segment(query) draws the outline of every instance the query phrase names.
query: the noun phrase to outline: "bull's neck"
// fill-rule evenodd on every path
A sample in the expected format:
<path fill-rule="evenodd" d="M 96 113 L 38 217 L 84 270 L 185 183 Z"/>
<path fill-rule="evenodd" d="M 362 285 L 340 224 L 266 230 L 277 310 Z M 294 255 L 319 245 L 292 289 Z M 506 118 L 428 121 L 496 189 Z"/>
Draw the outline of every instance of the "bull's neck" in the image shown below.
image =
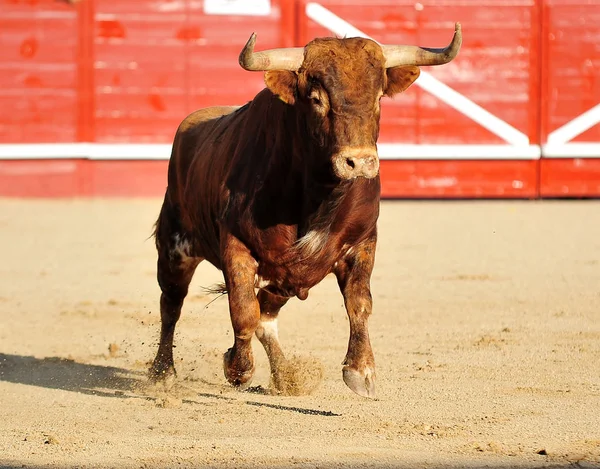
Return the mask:
<path fill-rule="evenodd" d="M 330 161 L 330 152 L 317 141 L 310 130 L 312 125 L 306 113 L 298 106 L 285 104 L 275 96 L 263 94 L 257 98 L 266 100 L 260 103 L 266 113 L 258 126 L 258 140 L 265 142 L 264 171 L 258 202 L 290 211 L 290 218 L 297 220 L 299 234 L 303 234 L 315 225 L 324 225 L 334 217 L 338 207 L 352 183 L 341 181 L 333 175 Z"/>
<path fill-rule="evenodd" d="M 265 148 L 269 162 L 269 175 L 280 180 L 282 177 L 307 179 L 298 182 L 307 182 L 313 185 L 332 187 L 340 182 L 333 175 L 329 156 L 331 152 L 320 142 L 316 139 L 311 130 L 315 124 L 311 122 L 306 110 L 299 105 L 288 105 L 270 93 L 262 98 L 267 98 L 266 114 L 260 124 L 260 139 L 266 143 Z"/>
<path fill-rule="evenodd" d="M 312 124 L 305 112 L 298 106 L 286 106 L 286 112 L 285 129 L 294 129 L 291 133 L 294 137 L 281 140 L 283 148 L 277 149 L 277 153 L 274 158 L 287 157 L 290 170 L 289 179 L 301 200 L 301 219 L 303 223 L 298 228 L 300 236 L 311 230 L 320 229 L 332 221 L 340 204 L 351 185 L 349 181 L 341 181 L 333 175 L 331 164 L 331 151 L 314 137 L 311 131 Z"/>

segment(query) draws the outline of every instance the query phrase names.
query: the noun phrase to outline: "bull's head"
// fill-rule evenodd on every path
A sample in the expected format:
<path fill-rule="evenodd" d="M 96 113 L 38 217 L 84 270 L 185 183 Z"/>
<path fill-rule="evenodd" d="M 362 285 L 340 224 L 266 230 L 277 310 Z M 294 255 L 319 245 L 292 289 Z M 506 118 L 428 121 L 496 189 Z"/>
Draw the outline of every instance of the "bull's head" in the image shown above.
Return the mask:
<path fill-rule="evenodd" d="M 379 131 L 380 101 L 382 96 L 392 96 L 405 90 L 416 80 L 420 73 L 419 66 L 446 64 L 458 54 L 462 40 L 460 24 L 456 23 L 454 36 L 449 46 L 443 49 L 433 49 L 402 45 L 381 45 L 369 39 L 359 38 L 336 39 L 330 38 L 313 40 L 303 48 L 291 48 L 254 52 L 256 34 L 252 35 L 240 54 L 239 61 L 244 70 L 265 71 L 266 86 L 288 104 L 302 107 L 309 114 L 313 124 L 311 128 L 320 145 L 327 149 L 336 177 L 346 180 L 358 177 L 373 178 L 378 174 L 379 164 L 376 146 Z"/>

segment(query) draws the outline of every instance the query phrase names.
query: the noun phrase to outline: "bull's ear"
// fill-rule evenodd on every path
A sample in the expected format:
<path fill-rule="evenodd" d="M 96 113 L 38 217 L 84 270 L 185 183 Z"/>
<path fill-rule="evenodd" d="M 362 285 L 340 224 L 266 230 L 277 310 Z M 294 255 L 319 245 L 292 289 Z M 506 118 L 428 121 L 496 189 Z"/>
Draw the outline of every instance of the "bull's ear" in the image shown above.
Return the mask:
<path fill-rule="evenodd" d="M 295 99 L 298 80 L 296 73 L 289 71 L 276 70 L 272 71 L 267 71 L 264 78 L 266 86 L 276 95 L 283 101 L 291 105 L 295 104 Z"/>
<path fill-rule="evenodd" d="M 420 69 L 416 66 L 400 66 L 387 69 L 387 86 L 384 92 L 385 96 L 391 97 L 406 90 L 420 75 Z"/>

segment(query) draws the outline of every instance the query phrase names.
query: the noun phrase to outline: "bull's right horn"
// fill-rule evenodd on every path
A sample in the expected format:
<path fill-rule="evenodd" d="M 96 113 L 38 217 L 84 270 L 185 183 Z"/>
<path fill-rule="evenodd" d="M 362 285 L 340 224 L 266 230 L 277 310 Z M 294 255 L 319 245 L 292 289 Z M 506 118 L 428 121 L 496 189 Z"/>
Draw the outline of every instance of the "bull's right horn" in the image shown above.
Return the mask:
<path fill-rule="evenodd" d="M 253 71 L 284 70 L 297 71 L 302 65 L 304 58 L 304 48 L 285 48 L 275 49 L 258 52 L 254 52 L 254 48 L 257 35 L 253 33 L 239 55 L 239 63 L 244 70 Z"/>
<path fill-rule="evenodd" d="M 382 45 L 384 55 L 386 59 L 386 68 L 394 67 L 404 65 L 424 66 L 431 65 L 439 65 L 447 63 L 454 59 L 457 55 L 460 49 L 462 42 L 461 24 L 457 22 L 455 25 L 455 32 L 451 43 L 445 48 L 440 49 L 428 48 L 423 48 L 411 45 Z"/>

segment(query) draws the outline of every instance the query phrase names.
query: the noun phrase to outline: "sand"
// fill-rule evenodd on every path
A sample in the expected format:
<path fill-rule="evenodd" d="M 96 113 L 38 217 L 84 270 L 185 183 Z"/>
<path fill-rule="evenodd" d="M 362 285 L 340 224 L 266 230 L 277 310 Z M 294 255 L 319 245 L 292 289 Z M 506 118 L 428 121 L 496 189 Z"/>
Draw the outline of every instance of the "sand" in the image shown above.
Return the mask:
<path fill-rule="evenodd" d="M 222 372 L 222 354 L 232 343 L 226 296 L 215 300 L 202 289 L 221 281 L 220 273 L 207 263 L 198 267 L 176 335 L 177 380 L 170 391 L 146 385 L 145 370 L 157 346 L 159 321 L 154 245 L 149 237 L 161 200 L 4 200 L 0 202 L 0 467 L 68 468 L 279 467 L 407 467 L 600 467 L 600 201 L 430 202 L 385 201 L 381 206 L 380 237 L 372 286 L 375 307 L 370 326 L 377 367 L 377 401 L 362 399 L 344 386 L 340 371 L 348 340 L 348 323 L 335 279 L 331 275 L 311 291 L 307 301 L 291 300 L 280 315 L 280 337 L 286 352 L 318 367 L 323 379 L 311 396 L 270 395 L 268 361 L 257 339 L 254 343 L 257 371 L 250 391 L 240 392 L 227 385 Z"/>

